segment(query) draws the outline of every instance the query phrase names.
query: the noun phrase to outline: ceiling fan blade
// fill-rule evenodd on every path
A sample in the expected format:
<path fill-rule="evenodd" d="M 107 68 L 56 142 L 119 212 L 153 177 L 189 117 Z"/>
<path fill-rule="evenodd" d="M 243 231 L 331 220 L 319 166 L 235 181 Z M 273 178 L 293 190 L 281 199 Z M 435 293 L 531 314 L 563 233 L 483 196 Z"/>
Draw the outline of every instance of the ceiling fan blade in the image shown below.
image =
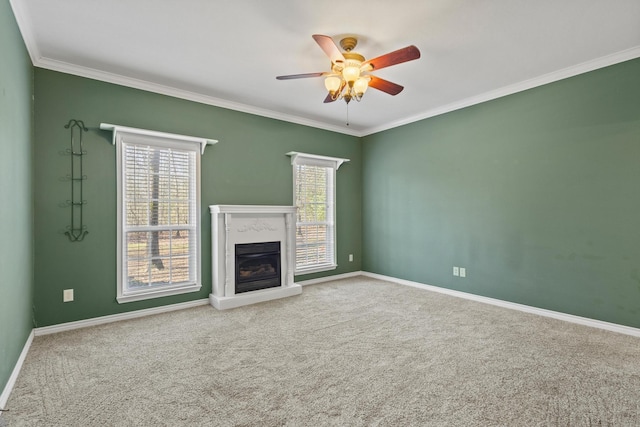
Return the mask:
<path fill-rule="evenodd" d="M 305 78 L 316 77 L 320 77 L 328 74 L 330 73 L 322 72 L 316 72 L 314 73 L 295 74 L 291 75 L 277 76 L 276 79 L 281 80 L 296 79 Z"/>
<path fill-rule="evenodd" d="M 420 58 L 420 52 L 416 46 L 412 45 L 366 61 L 362 65 L 363 69 L 370 65 L 374 71 L 375 70 L 413 60 Z"/>
<path fill-rule="evenodd" d="M 337 99 L 333 99 L 331 96 L 331 94 L 327 94 L 326 98 L 324 99 L 323 103 L 330 103 L 335 101 Z"/>
<path fill-rule="evenodd" d="M 345 59 L 343 55 L 340 50 L 331 37 L 323 35 L 316 35 L 318 34 L 312 36 L 325 53 L 330 59 L 333 64 L 341 64 L 345 62 Z"/>
<path fill-rule="evenodd" d="M 389 94 L 394 96 L 400 93 L 404 88 L 404 87 L 389 81 L 379 78 L 375 76 L 370 76 L 369 87 L 371 87 Z"/>

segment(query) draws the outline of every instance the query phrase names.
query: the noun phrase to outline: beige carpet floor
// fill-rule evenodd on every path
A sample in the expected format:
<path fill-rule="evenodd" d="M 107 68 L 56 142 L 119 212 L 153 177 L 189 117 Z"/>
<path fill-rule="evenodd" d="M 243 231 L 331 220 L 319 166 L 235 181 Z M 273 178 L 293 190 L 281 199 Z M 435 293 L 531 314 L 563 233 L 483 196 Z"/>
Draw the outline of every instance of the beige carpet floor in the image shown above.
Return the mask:
<path fill-rule="evenodd" d="M 640 339 L 371 279 L 355 278 L 305 287 L 300 296 L 220 312 L 206 306 L 35 338 L 8 404 L 10 411 L 0 418 L 0 424 L 18 426 L 640 426 Z"/>

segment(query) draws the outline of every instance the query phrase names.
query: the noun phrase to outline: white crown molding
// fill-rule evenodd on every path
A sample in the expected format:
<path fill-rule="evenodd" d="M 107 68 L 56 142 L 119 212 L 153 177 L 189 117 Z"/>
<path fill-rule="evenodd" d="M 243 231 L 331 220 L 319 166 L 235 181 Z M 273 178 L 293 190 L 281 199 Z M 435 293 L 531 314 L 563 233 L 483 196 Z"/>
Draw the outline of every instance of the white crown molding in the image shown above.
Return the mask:
<path fill-rule="evenodd" d="M 34 337 L 34 330 L 32 330 L 27 339 L 24 346 L 22 351 L 6 384 L 0 396 L 0 409 L 6 409 L 6 405 L 9 399 L 11 393 L 14 387 L 29 350 L 33 341 Z M 3 414 L 0 412 L 0 416 Z M 2 425 L 1 421 L 0 425 Z"/>
<path fill-rule="evenodd" d="M 201 306 L 208 304 L 208 299 L 198 299 L 181 303 L 173 304 L 157 307 L 110 315 L 93 318 L 77 321 L 36 328 L 34 330 L 36 336 L 46 335 L 98 325 L 148 316 L 168 312 Z"/>
<path fill-rule="evenodd" d="M 42 56 L 38 48 L 35 37 L 35 32 L 30 23 L 24 4 L 25 0 L 9 0 L 24 42 L 31 59 L 33 66 L 50 70 L 133 88 L 200 103 L 246 113 L 293 123 L 358 137 L 363 136 L 361 132 L 354 131 L 337 126 L 293 115 L 286 114 L 226 100 L 168 86 L 154 83 L 114 73 L 107 72 L 52 59 Z"/>
<path fill-rule="evenodd" d="M 32 64 L 37 67 L 79 76 L 91 79 L 147 91 L 163 95 L 246 113 L 289 122 L 302 125 L 354 136 L 361 136 L 356 132 L 351 132 L 340 127 L 321 122 L 247 105 L 172 87 L 121 75 L 72 64 L 43 57 L 40 57 Z"/>
<path fill-rule="evenodd" d="M 628 326 L 583 317 L 525 305 L 497 299 L 439 287 L 369 272 L 362 272 L 363 276 L 407 286 L 413 287 L 429 291 L 501 307 L 564 321 L 572 323 L 595 328 L 637 337 L 640 337 L 640 329 Z"/>
<path fill-rule="evenodd" d="M 180 89 L 164 85 L 157 84 L 134 78 L 59 61 L 42 56 L 36 44 L 34 34 L 24 9 L 24 0 L 9 0 L 34 67 L 42 68 L 147 91 L 209 105 L 325 130 L 357 137 L 362 137 L 429 118 L 547 84 L 615 64 L 640 57 L 640 45 L 631 48 L 572 66 L 462 100 L 379 126 L 367 128 L 359 131 L 297 116 L 273 111 Z"/>
<path fill-rule="evenodd" d="M 260 116 L 339 133 L 357 137 L 362 137 L 433 117 L 520 92 L 595 70 L 640 57 L 640 46 L 632 48 L 533 78 L 459 101 L 399 120 L 375 127 L 357 131 L 297 116 L 260 108 L 154 83 L 117 74 L 80 66 L 38 56 L 37 48 L 31 49 L 32 42 L 25 37 L 26 31 L 22 32 L 34 66 L 42 68 L 156 93 L 177 98 Z"/>
<path fill-rule="evenodd" d="M 568 78 L 640 57 L 640 46 L 631 48 L 589 61 L 585 62 L 517 83 L 507 86 L 472 97 L 468 98 L 409 117 L 377 127 L 365 129 L 362 136 L 366 136 L 450 112 L 513 94 Z"/>

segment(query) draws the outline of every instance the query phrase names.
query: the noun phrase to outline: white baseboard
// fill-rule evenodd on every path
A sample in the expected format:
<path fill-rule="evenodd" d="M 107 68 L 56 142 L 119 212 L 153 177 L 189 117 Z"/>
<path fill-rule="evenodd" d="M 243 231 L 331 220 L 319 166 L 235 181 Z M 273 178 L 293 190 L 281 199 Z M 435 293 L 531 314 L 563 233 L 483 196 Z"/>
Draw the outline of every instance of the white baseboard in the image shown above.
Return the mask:
<path fill-rule="evenodd" d="M 363 276 L 448 295 L 547 317 L 582 325 L 633 336 L 640 337 L 640 329 L 544 309 L 449 289 L 364 271 L 353 272 L 296 282 L 298 285 L 305 286 L 360 276 Z M 0 397 L 0 408 L 4 408 L 9 398 L 34 337 L 49 334 L 146 316 L 210 304 L 208 299 L 200 299 L 192 301 L 164 306 L 105 316 L 33 329 L 27 340 L 13 371 Z"/>
<path fill-rule="evenodd" d="M 640 329 L 627 326 L 573 315 L 506 301 L 488 297 L 481 296 L 459 291 L 434 286 L 378 274 L 367 272 L 361 272 L 362 275 L 368 277 L 413 287 L 479 302 L 547 317 L 582 325 L 633 336 L 640 337 Z"/>
<path fill-rule="evenodd" d="M 302 286 L 312 285 L 326 282 L 331 281 L 344 279 L 353 277 L 362 276 L 364 273 L 361 271 L 352 272 L 329 276 L 301 281 L 296 280 L 296 283 Z"/>
<path fill-rule="evenodd" d="M 19 374 L 27 355 L 33 340 L 34 336 L 34 330 L 32 330 L 28 337 L 21 353 L 8 380 L 0 397 L 0 409 L 7 409 L 6 406 L 10 395 L 17 380 Z M 0 416 L 3 414 L 0 412 Z"/>
<path fill-rule="evenodd" d="M 35 336 L 39 336 L 77 329 L 87 327 L 99 325 L 118 321 L 131 319 L 173 311 L 205 305 L 209 303 L 208 299 L 200 299 L 192 301 L 139 310 L 77 321 L 36 328 L 34 330 Z"/>
<path fill-rule="evenodd" d="M 209 304 L 209 299 L 201 299 L 193 301 L 134 311 L 70 322 L 43 327 L 34 328 L 35 336 L 39 336 L 77 329 L 87 327 L 146 316 Z M 361 271 L 347 273 L 302 281 L 296 281 L 296 284 L 303 286 L 354 277 L 364 275 Z"/>

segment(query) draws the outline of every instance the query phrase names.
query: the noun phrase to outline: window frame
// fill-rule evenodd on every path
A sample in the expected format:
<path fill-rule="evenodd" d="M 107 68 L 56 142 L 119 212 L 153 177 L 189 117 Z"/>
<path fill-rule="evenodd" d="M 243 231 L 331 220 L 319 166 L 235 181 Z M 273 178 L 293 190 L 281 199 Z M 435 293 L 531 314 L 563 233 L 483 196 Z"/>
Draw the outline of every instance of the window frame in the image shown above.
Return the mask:
<path fill-rule="evenodd" d="M 329 262 L 312 264 L 303 266 L 299 266 L 297 262 L 298 258 L 297 254 L 298 250 L 297 243 L 295 250 L 296 256 L 295 275 L 302 275 L 334 270 L 338 267 L 337 260 L 337 240 L 336 211 L 337 213 L 336 192 L 337 188 L 336 181 L 336 172 L 343 163 L 351 161 L 347 159 L 296 152 L 290 152 L 286 154 L 291 157 L 291 161 L 293 174 L 293 203 L 297 208 L 297 190 L 298 174 L 297 167 L 301 165 L 327 168 L 330 175 L 327 178 L 327 193 L 331 193 L 332 200 L 325 201 L 325 207 L 331 218 L 327 218 L 327 226 L 332 237 L 333 246 L 331 252 L 332 257 Z M 300 226 L 306 223 L 298 222 L 298 216 L 296 213 L 296 234 Z"/>
<path fill-rule="evenodd" d="M 201 157 L 207 144 L 216 144 L 215 140 L 159 132 L 106 124 L 102 123 L 101 129 L 113 130 L 113 144 L 116 145 L 117 189 L 117 292 L 116 299 L 118 303 L 125 303 L 187 293 L 197 292 L 202 288 L 201 233 Z M 147 289 L 129 290 L 127 284 L 126 257 L 126 237 L 127 229 L 125 225 L 124 176 L 125 144 L 148 146 L 163 149 L 173 149 L 184 151 L 193 152 L 195 156 L 194 177 L 190 177 L 190 181 L 194 179 L 195 191 L 195 211 L 193 217 L 196 223 L 187 227 L 190 233 L 195 233 L 195 254 L 189 254 L 190 269 L 194 268 L 194 280 L 181 283 L 151 287 Z"/>

